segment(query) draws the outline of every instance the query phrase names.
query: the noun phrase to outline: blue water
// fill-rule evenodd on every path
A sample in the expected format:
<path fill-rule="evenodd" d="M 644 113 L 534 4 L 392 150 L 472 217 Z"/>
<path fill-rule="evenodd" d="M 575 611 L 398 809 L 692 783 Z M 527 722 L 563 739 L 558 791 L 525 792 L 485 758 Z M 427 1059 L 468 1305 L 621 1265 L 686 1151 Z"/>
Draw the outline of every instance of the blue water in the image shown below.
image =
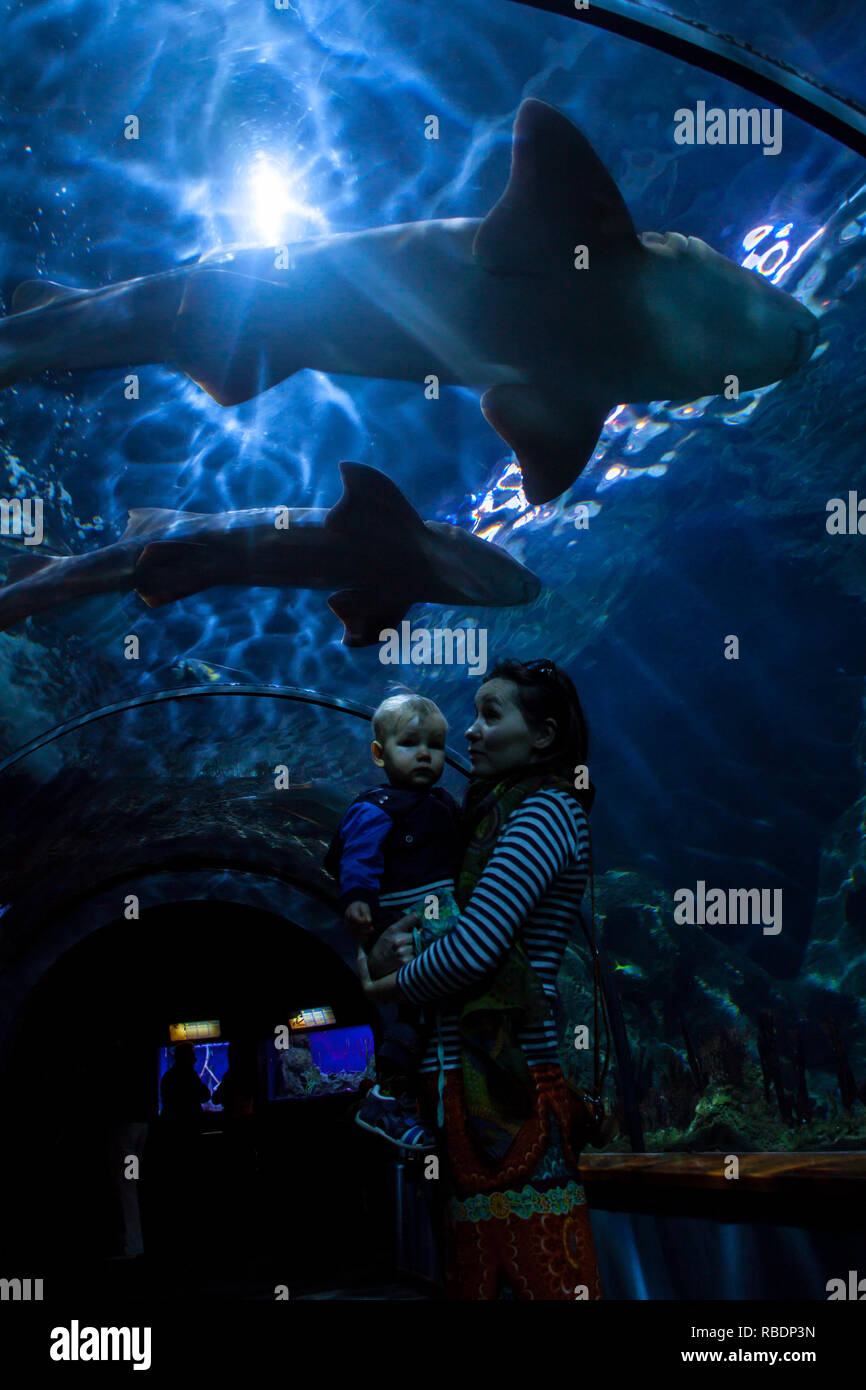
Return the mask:
<path fill-rule="evenodd" d="M 786 932 L 775 944 L 744 934 L 736 943 L 778 979 L 798 975 L 822 894 L 844 920 L 845 888 L 866 871 L 859 834 L 842 820 L 863 790 L 856 751 L 864 680 L 862 539 L 826 535 L 826 501 L 863 485 L 862 438 L 866 173 L 858 156 L 786 114 L 783 153 L 767 158 L 758 147 L 698 148 L 673 144 L 673 112 L 682 105 L 750 106 L 754 99 L 729 84 L 609 34 L 515 4 L 298 0 L 284 11 L 246 0 L 118 6 L 51 1 L 6 7 L 0 178 L 3 295 L 34 274 L 88 287 L 167 269 L 234 242 L 279 242 L 415 219 L 485 215 L 507 181 L 511 124 L 521 99 L 535 95 L 559 107 L 585 131 L 623 192 L 637 228 L 688 232 L 781 285 L 822 317 L 821 345 L 809 368 L 781 384 L 726 401 L 632 403 L 611 413 L 592 461 L 567 495 L 541 510 L 528 507 L 507 449 L 481 418 L 476 393 L 448 388 L 432 403 L 414 385 L 300 373 L 244 406 L 223 410 L 187 379 L 157 367 L 140 369 L 140 400 L 124 400 L 122 370 L 44 377 L 0 394 L 0 495 L 43 497 L 49 545 L 59 553 L 85 551 L 119 537 L 129 509 L 146 505 L 200 511 L 335 503 L 340 459 L 355 459 L 386 471 L 426 519 L 454 520 L 503 546 L 537 572 L 546 586 L 535 604 L 516 610 L 415 609 L 414 621 L 486 626 L 491 653 L 553 657 L 574 675 L 592 724 L 597 868 L 647 875 L 667 889 L 697 879 L 786 888 Z M 308 686 L 375 705 L 394 674 L 439 700 L 459 750 L 471 707 L 471 681 L 453 668 L 384 669 L 375 649 L 349 651 L 321 593 L 223 588 L 150 612 L 134 596 L 97 599 L 59 609 L 0 639 L 0 755 L 74 714 L 176 681 L 184 661 L 201 661 L 256 681 Z M 811 45 L 793 23 L 800 7 L 763 6 L 753 35 L 847 92 L 866 68 L 866 39 L 843 5 L 824 19 L 803 7 Z M 115 760 L 169 779 L 196 749 L 196 720 L 188 710 L 127 717 L 120 746 L 96 734 L 62 757 L 100 769 Z M 313 778 L 363 776 L 363 738 L 348 742 L 307 715 L 290 723 L 294 765 Z M 242 759 L 253 748 L 258 714 L 223 701 L 221 735 Z M 811 978 L 837 985 L 841 967 L 834 957 L 810 967 Z M 730 30 L 746 35 L 755 8 L 733 6 Z M 740 662 L 721 658 L 728 633 L 740 635 Z M 36 776 L 63 766 L 61 755 L 31 764 Z M 127 634 L 139 635 L 140 660 L 123 658 Z M 122 138 L 128 115 L 139 117 L 140 139 Z M 439 116 L 439 140 L 424 139 L 427 115 Z M 589 507 L 589 530 L 574 527 L 579 503 Z"/>
<path fill-rule="evenodd" d="M 229 1064 L 229 1042 L 208 1042 L 194 1045 L 195 1059 L 195 1073 L 209 1089 L 212 1097 L 225 1075 Z M 174 1055 L 174 1047 L 160 1047 L 159 1054 L 157 1085 L 159 1087 L 166 1072 L 173 1065 Z M 203 1106 L 203 1112 L 221 1113 L 223 1108 L 206 1101 Z M 163 1112 L 161 1093 L 157 1090 L 159 1114 Z"/>
<path fill-rule="evenodd" d="M 309 1034 L 312 1059 L 322 1073 L 342 1072 L 365 1072 L 373 1049 L 373 1039 L 371 1030 L 367 1026 L 319 1032 Z"/>

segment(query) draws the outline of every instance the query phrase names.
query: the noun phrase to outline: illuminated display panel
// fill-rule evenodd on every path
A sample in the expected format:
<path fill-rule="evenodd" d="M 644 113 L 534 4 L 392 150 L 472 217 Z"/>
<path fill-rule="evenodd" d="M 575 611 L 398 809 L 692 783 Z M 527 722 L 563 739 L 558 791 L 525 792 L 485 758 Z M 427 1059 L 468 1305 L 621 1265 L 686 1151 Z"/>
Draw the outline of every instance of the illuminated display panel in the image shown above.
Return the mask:
<path fill-rule="evenodd" d="M 333 1025 L 336 1021 L 332 1007 L 319 1007 L 300 1011 L 288 1021 L 292 1031 Z"/>
<path fill-rule="evenodd" d="M 198 1042 L 207 1039 L 219 1038 L 221 1034 L 220 1022 L 216 1020 L 208 1020 L 204 1021 L 172 1024 L 169 1025 L 170 1040 L 172 1044 L 186 1041 Z"/>

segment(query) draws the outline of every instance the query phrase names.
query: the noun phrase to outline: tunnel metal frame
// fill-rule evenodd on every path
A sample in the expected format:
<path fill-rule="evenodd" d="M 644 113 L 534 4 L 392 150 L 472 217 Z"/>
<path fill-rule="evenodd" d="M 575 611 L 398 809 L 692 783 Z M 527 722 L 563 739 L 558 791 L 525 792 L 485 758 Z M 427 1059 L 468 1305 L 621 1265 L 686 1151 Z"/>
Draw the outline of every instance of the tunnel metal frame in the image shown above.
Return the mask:
<path fill-rule="evenodd" d="M 180 687 L 149 692 L 89 711 L 36 736 L 0 761 L 0 775 L 33 753 L 55 742 L 74 731 L 132 709 L 189 698 L 235 696 L 281 699 L 335 710 L 369 722 L 375 712 L 372 707 L 340 697 L 327 695 L 305 688 L 242 683 L 228 683 L 216 685 Z M 470 770 L 468 760 L 453 750 L 446 749 L 446 764 L 468 778 Z"/>
<path fill-rule="evenodd" d="M 584 10 L 575 9 L 575 0 L 518 0 L 522 5 L 578 20 L 686 62 L 778 104 L 796 117 L 866 158 L 866 111 L 859 103 L 796 69 L 793 65 L 755 49 L 732 36 L 720 34 L 700 21 L 649 7 L 643 0 L 595 0 Z M 0 775 L 31 754 L 86 726 L 136 708 L 183 699 L 220 696 L 241 696 L 290 700 L 342 712 L 369 721 L 373 708 L 345 699 L 295 687 L 231 684 L 216 686 L 197 686 L 151 692 L 87 712 L 40 734 L 0 761 Z M 448 749 L 445 762 L 459 773 L 469 776 L 467 759 Z M 622 1155 L 598 1155 L 596 1161 L 599 1177 L 605 1176 L 606 1159 L 621 1163 Z M 751 1159 L 777 1156 L 749 1155 Z M 855 1175 L 862 1179 L 862 1166 Z"/>
<path fill-rule="evenodd" d="M 236 683 L 179 687 L 151 691 L 85 712 L 37 735 L 0 761 L 0 775 L 21 763 L 30 755 L 83 728 L 135 709 L 187 699 L 222 697 L 242 697 L 276 699 L 328 709 L 369 722 L 374 712 L 373 708 L 358 702 L 300 687 Z M 130 877 L 151 879 L 165 873 L 175 873 L 181 870 L 264 877 L 322 907 L 324 902 L 310 885 L 257 864 L 253 866 L 232 860 L 185 856 L 179 861 L 164 862 L 159 865 L 137 865 L 130 871 L 124 870 L 116 881 L 125 884 Z M 95 901 L 114 881 L 110 875 L 70 898 L 53 903 L 45 920 L 39 923 L 42 930 L 56 928 L 58 921 L 70 919 Z M 446 762 L 458 773 L 469 777 L 469 761 L 451 749 L 446 749 Z M 41 968 L 30 982 L 31 987 L 41 973 Z M 15 914 L 15 904 L 11 904 L 10 921 Z"/>
<path fill-rule="evenodd" d="M 826 84 L 807 75 L 782 59 L 775 58 L 728 34 L 721 33 L 701 21 L 650 7 L 644 0 L 591 0 L 586 9 L 577 10 L 574 0 L 518 0 L 523 6 L 554 13 L 614 34 L 686 62 L 733 83 L 787 110 L 790 114 L 835 139 L 862 157 L 866 157 L 866 110 L 852 97 L 845 97 Z"/>
<path fill-rule="evenodd" d="M 219 685 L 180 687 L 149 692 L 89 711 L 36 736 L 0 762 L 0 775 L 19 763 L 31 754 L 82 728 L 134 709 L 186 699 L 226 696 L 281 699 L 333 710 L 369 722 L 374 712 L 373 708 L 341 697 L 326 695 L 312 689 L 242 683 L 228 683 Z M 639 1152 L 644 1148 L 641 1120 L 628 1082 L 632 1076 L 631 1060 L 627 1042 L 617 1032 L 614 1037 L 614 1046 L 622 1077 L 626 1078 L 628 1125 L 633 1149 Z M 604 1007 L 609 1017 L 620 1012 L 609 966 L 602 945 L 589 937 L 582 913 L 577 914 L 592 953 L 593 949 L 603 963 L 600 979 Z M 469 761 L 447 747 L 445 762 L 457 772 L 468 778 L 470 773 Z M 93 894 L 84 894 L 81 900 L 69 904 L 64 915 L 58 903 L 51 919 L 74 912 L 93 900 Z M 315 897 L 298 883 L 286 880 L 294 890 Z M 97 887 L 97 894 L 107 886 L 104 882 Z"/>

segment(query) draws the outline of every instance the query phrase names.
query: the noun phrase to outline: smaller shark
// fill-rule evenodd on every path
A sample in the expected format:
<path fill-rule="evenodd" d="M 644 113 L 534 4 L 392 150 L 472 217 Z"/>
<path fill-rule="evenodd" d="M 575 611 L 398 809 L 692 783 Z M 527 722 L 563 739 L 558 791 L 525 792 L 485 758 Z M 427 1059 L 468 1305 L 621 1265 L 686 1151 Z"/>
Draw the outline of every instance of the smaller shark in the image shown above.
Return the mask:
<path fill-rule="evenodd" d="M 383 629 L 396 627 L 414 602 L 506 608 L 531 602 L 541 591 L 541 580 L 503 550 L 453 525 L 422 520 L 393 482 L 373 467 L 345 461 L 339 465 L 345 491 L 332 509 L 263 508 L 216 514 L 196 514 L 155 508 L 131 510 L 126 530 L 118 542 L 89 553 L 63 557 L 24 553 L 10 561 L 6 585 L 0 588 L 0 632 L 30 615 L 87 596 L 134 589 L 151 608 L 161 606 L 220 584 L 333 590 L 327 603 L 344 624 L 343 644 L 352 647 L 374 645 Z"/>

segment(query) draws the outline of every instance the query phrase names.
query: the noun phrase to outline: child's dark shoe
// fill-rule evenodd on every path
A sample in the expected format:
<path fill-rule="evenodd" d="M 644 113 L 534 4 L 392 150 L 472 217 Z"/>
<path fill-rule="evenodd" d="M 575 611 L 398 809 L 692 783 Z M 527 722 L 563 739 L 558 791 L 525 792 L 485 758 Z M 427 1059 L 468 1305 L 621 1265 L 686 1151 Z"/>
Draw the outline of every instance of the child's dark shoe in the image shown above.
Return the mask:
<path fill-rule="evenodd" d="M 420 1122 L 415 1101 L 410 1096 L 393 1097 L 382 1094 L 377 1084 L 368 1092 L 360 1109 L 355 1116 L 356 1124 L 398 1148 L 418 1152 L 434 1151 L 436 1142 L 433 1135 Z"/>

